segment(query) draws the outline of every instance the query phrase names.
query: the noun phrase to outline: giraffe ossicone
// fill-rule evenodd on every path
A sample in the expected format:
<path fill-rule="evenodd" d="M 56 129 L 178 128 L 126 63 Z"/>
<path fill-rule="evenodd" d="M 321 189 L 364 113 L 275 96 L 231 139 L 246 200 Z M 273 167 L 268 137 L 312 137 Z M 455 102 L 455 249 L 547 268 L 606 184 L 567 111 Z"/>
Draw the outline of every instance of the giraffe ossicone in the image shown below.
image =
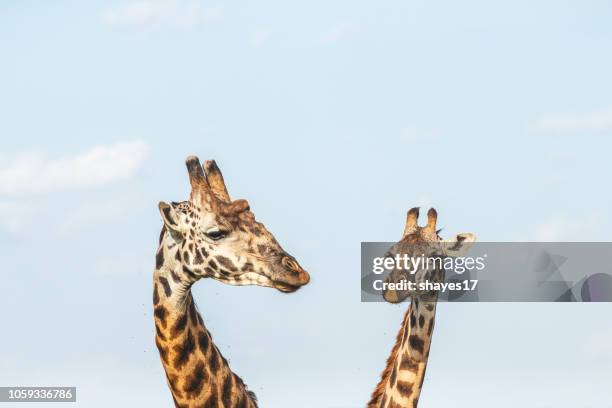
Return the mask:
<path fill-rule="evenodd" d="M 257 222 L 246 200 L 231 200 L 222 175 L 214 160 L 206 161 L 203 169 L 197 157 L 189 156 L 186 161 L 191 189 L 189 199 L 181 202 L 160 202 L 158 206 L 164 225 L 161 231 L 154 275 L 153 299 L 156 333 L 156 343 L 176 407 L 257 407 L 256 399 L 239 377 L 231 371 L 228 363 L 215 345 L 198 312 L 191 294 L 191 285 L 203 278 L 210 278 L 232 285 L 255 285 L 275 288 L 284 293 L 294 292 L 309 282 L 310 276 L 291 255 L 284 250 L 263 224 Z"/>
<path fill-rule="evenodd" d="M 393 348 L 379 382 L 375 389 L 367 406 L 369 408 L 416 408 L 423 384 L 433 333 L 438 292 L 434 291 L 412 291 L 405 289 L 387 289 L 383 291 L 383 298 L 390 303 L 398 303 L 410 297 L 410 306 L 405 314 Z M 402 239 L 390 249 L 386 255 L 392 257 L 398 254 L 414 257 L 459 257 L 466 253 L 476 238 L 474 234 L 463 233 L 450 240 L 442 240 L 437 229 L 437 211 L 432 208 L 428 211 L 426 227 L 418 226 L 419 208 L 415 207 L 408 211 Z M 398 283 L 403 281 L 422 282 L 443 282 L 445 271 L 441 263 L 433 263 L 434 267 L 414 270 L 396 268 L 391 271 L 384 283 Z M 402 285 L 391 285 L 391 287 L 402 287 Z"/>

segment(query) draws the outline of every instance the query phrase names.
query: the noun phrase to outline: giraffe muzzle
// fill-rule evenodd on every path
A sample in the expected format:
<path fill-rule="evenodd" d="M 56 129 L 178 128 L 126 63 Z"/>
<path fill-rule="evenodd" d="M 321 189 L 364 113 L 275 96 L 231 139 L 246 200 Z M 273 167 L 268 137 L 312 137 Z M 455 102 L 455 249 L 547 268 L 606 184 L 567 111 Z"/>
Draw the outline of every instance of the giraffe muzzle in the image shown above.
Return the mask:
<path fill-rule="evenodd" d="M 399 303 L 406 299 L 411 293 L 405 290 L 388 289 L 384 289 L 382 293 L 384 300 L 390 303 Z M 406 275 L 402 273 L 398 273 L 398 271 L 394 270 L 389 275 L 385 280 L 385 284 L 393 283 L 397 283 L 401 280 L 409 280 Z"/>
<path fill-rule="evenodd" d="M 282 256 L 280 263 L 282 267 L 282 271 L 279 272 L 274 280 L 274 286 L 281 291 L 287 293 L 292 292 L 309 283 L 310 279 L 309 275 L 298 263 L 292 256 Z"/>

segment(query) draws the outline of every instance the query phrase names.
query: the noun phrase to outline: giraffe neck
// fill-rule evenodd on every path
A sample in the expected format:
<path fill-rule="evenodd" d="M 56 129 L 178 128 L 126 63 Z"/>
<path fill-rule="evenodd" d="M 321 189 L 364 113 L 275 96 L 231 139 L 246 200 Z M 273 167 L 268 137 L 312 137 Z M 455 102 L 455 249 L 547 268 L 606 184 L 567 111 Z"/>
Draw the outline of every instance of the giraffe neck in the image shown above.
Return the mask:
<path fill-rule="evenodd" d="M 436 299 L 424 300 L 417 298 L 413 298 L 405 315 L 394 346 L 381 379 L 375 390 L 367 408 L 386 408 L 417 407 L 418 401 L 423 383 L 429 354 L 435 318 L 436 304 Z"/>
<path fill-rule="evenodd" d="M 157 265 L 154 275 L 153 299 L 156 333 L 156 343 L 176 407 L 224 407 L 257 408 L 256 399 L 253 393 L 247 390 L 242 380 L 231 371 L 228 363 L 213 342 L 210 334 L 204 325 L 203 319 L 197 310 L 191 292 L 191 286 L 195 280 L 181 273 L 181 266 L 175 257 L 180 245 L 162 241 L 156 256 Z"/>

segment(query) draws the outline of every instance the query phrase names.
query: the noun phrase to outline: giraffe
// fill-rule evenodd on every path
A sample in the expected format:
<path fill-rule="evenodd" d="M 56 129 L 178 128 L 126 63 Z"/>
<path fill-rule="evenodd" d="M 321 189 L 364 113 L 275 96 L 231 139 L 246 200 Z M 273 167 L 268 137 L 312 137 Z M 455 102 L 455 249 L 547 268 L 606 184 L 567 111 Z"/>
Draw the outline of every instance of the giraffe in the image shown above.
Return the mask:
<path fill-rule="evenodd" d="M 380 380 L 366 408 L 390 408 L 417 407 L 418 402 L 423 383 L 432 338 L 438 293 L 434 291 L 425 292 L 421 291 L 395 290 L 385 289 L 383 293 L 384 299 L 391 303 L 398 303 L 411 296 L 410 305 L 403 318 L 402 324 Z M 418 226 L 419 208 L 415 207 L 408 211 L 402 239 L 385 255 L 392 256 L 399 254 L 417 257 L 423 255 L 427 257 L 438 258 L 462 256 L 475 240 L 475 235 L 470 233 L 459 233 L 454 240 L 443 240 L 436 229 L 437 213 L 432 207 L 428 212 L 428 221 L 425 227 Z M 415 272 L 404 269 L 393 269 L 384 283 L 395 283 L 405 280 L 416 282 L 440 282 L 444 280 L 445 269 L 437 262 Z"/>
<path fill-rule="evenodd" d="M 211 278 L 232 285 L 255 285 L 275 288 L 286 293 L 293 292 L 310 281 L 309 275 L 292 256 L 285 252 L 264 225 L 256 221 L 246 200 L 230 200 L 221 172 L 214 160 L 206 161 L 203 169 L 197 157 L 189 156 L 186 161 L 191 187 L 191 192 L 188 201 L 170 203 L 160 202 L 158 206 L 163 222 L 156 257 L 153 288 L 154 317 L 156 333 L 155 339 L 175 407 L 238 408 L 257 408 L 256 396 L 233 371 L 214 343 L 198 311 L 191 293 L 192 284 L 203 278 Z"/>

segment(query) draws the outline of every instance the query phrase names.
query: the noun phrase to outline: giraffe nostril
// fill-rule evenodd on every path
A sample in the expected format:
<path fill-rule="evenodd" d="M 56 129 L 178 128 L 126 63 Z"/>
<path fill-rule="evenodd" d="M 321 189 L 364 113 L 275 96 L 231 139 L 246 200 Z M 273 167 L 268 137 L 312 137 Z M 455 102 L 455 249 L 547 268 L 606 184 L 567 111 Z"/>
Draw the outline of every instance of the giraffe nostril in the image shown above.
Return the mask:
<path fill-rule="evenodd" d="M 299 287 L 309 283 L 310 279 L 310 275 L 303 269 L 295 259 L 290 256 L 284 256 L 280 262 L 285 270 L 285 275 L 284 279 L 289 283 L 294 286 Z"/>
<path fill-rule="evenodd" d="M 293 259 L 289 257 L 286 256 L 282 258 L 281 263 L 284 267 L 292 271 L 297 272 L 302 272 L 302 269 L 297 262 Z"/>

